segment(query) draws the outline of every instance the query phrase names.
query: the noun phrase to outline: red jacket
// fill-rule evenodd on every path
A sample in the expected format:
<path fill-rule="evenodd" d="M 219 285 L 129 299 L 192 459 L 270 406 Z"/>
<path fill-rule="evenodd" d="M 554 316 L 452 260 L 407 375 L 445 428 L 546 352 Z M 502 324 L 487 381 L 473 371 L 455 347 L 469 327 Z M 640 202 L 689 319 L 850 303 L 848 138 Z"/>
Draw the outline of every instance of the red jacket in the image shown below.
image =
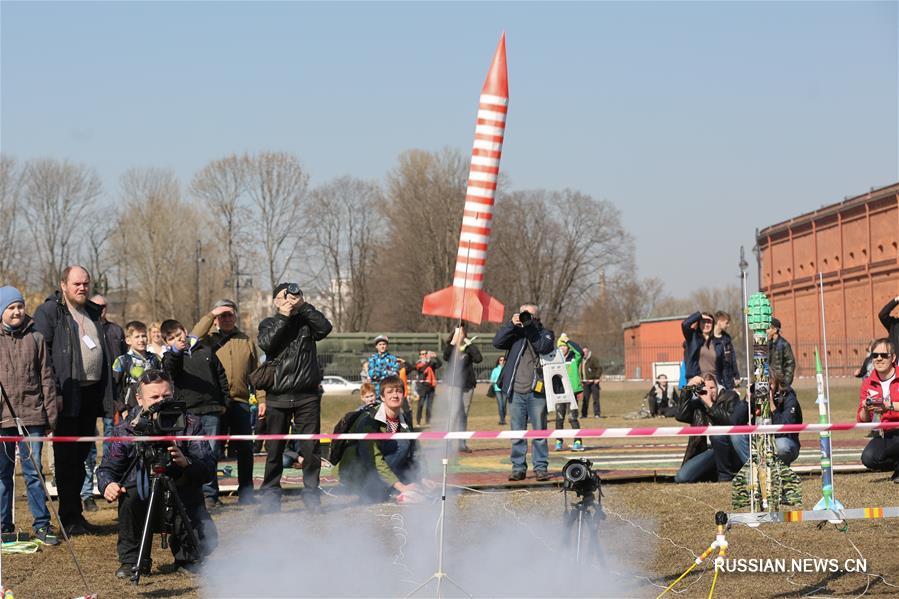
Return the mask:
<path fill-rule="evenodd" d="M 860 401 L 857 416 L 857 422 L 870 422 L 869 414 L 865 406 L 865 402 L 868 398 L 875 399 L 883 399 L 883 391 L 880 377 L 875 369 L 871 375 L 863 380 L 860 390 Z M 889 392 L 890 398 L 893 403 L 893 409 L 889 410 L 884 410 L 881 416 L 881 421 L 899 421 L 899 387 L 899 370 L 889 386 Z"/>

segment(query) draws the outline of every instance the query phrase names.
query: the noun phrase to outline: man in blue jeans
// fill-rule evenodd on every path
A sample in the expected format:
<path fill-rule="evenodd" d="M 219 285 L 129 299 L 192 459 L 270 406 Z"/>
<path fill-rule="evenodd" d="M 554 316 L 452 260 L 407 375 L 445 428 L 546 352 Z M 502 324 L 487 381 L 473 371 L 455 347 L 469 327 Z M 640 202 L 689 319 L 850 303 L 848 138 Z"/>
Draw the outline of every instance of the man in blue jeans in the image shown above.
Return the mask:
<path fill-rule="evenodd" d="M 58 420 L 58 398 L 50 358 L 43 336 L 34 330 L 32 320 L 25 312 L 24 298 L 16 288 L 6 286 L 0 288 L 0 382 L 0 420 L 4 425 L 0 432 L 4 436 L 19 436 L 18 424 L 22 427 L 25 436 L 41 436 L 55 427 Z M 50 514 L 46 505 L 47 497 L 40 473 L 42 442 L 18 442 L 22 472 L 27 490 L 28 503 L 33 519 L 33 530 L 36 538 L 46 544 L 55 545 L 58 541 L 50 526 Z M 14 476 L 16 453 L 15 443 L 3 443 L 0 447 L 0 522 L 3 534 L 14 532 L 13 510 Z"/>
<path fill-rule="evenodd" d="M 533 430 L 545 430 L 547 426 L 547 407 L 539 355 L 551 353 L 555 346 L 554 332 L 542 327 L 537 306 L 533 304 L 523 304 L 510 320 L 499 329 L 493 340 L 494 347 L 507 351 L 505 364 L 499 378 L 499 385 L 505 395 L 511 398 L 510 406 L 511 430 L 526 430 L 529 422 Z M 511 456 L 512 470 L 509 481 L 525 480 L 527 469 L 527 440 L 517 438 L 512 444 Z M 535 477 L 539 482 L 548 480 L 552 477 L 548 472 L 548 448 L 546 439 L 535 439 L 532 443 L 532 458 Z"/>
<path fill-rule="evenodd" d="M 729 436 L 709 436 L 707 444 L 705 436 L 690 436 L 682 465 L 675 477 L 675 483 L 690 483 L 704 481 L 730 481 L 749 458 L 749 435 Z M 676 420 L 696 426 L 747 424 L 748 406 L 735 391 L 720 391 L 715 375 L 710 374 L 692 377 L 677 406 Z"/>

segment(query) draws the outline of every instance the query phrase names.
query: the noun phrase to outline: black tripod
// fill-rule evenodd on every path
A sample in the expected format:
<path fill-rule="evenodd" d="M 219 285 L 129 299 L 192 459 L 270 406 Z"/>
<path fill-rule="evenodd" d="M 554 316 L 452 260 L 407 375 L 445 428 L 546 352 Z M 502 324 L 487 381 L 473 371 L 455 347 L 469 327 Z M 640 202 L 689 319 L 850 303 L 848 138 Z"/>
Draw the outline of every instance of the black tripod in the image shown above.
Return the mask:
<path fill-rule="evenodd" d="M 567 498 L 567 489 L 565 489 L 566 525 L 565 540 L 567 545 L 574 541 L 576 562 L 583 563 L 582 556 L 591 555 L 602 563 L 603 559 L 599 538 L 599 523 L 606 517 L 593 491 L 584 494 L 578 493 L 580 500 L 569 505 Z"/>
<path fill-rule="evenodd" d="M 154 530 L 161 531 L 161 549 L 168 549 L 168 534 L 177 533 L 174 525 L 176 516 L 181 518 L 182 529 L 186 531 L 186 539 L 191 554 L 200 555 L 200 544 L 195 530 L 171 478 L 167 475 L 165 465 L 154 464 L 145 469 L 151 481 L 147 512 L 142 533 L 137 560 L 132 570 L 131 583 L 135 585 L 139 584 L 144 557 L 148 553 Z M 135 460 L 136 463 L 141 459 L 139 455 Z"/>

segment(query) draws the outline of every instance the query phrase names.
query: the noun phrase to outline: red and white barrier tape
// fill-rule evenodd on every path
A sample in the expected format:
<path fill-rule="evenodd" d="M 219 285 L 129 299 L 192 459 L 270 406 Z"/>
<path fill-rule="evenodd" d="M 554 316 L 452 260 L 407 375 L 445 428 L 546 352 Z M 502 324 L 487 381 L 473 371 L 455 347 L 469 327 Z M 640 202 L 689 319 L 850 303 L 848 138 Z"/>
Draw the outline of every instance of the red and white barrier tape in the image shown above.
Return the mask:
<path fill-rule="evenodd" d="M 451 440 L 579 438 L 679 437 L 713 435 L 774 434 L 797 433 L 818 433 L 826 431 L 873 430 L 899 430 L 899 422 L 890 421 L 874 423 L 856 423 L 760 425 L 657 427 L 570 429 L 540 430 L 466 431 L 447 432 L 433 431 L 399 433 L 289 434 L 165 436 L 128 436 L 122 437 L 82 436 L 37 436 L 27 437 L 30 441 L 63 443 L 72 442 L 122 441 L 137 442 L 214 440 L 218 441 L 317 440 L 380 440 L 399 439 L 428 441 Z M 12 442 L 26 439 L 19 436 L 0 436 L 0 442 Z"/>

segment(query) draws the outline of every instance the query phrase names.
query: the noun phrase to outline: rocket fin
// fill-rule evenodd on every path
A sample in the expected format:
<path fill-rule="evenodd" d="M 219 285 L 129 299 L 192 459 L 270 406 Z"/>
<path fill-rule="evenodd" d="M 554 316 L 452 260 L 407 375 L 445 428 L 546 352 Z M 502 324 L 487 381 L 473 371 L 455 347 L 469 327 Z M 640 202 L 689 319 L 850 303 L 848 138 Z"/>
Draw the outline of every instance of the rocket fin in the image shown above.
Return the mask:
<path fill-rule="evenodd" d="M 422 314 L 459 319 L 479 325 L 484 320 L 492 322 L 503 322 L 504 306 L 497 300 L 481 290 L 470 289 L 464 291 L 460 288 L 452 286 L 425 296 L 422 306 Z"/>

